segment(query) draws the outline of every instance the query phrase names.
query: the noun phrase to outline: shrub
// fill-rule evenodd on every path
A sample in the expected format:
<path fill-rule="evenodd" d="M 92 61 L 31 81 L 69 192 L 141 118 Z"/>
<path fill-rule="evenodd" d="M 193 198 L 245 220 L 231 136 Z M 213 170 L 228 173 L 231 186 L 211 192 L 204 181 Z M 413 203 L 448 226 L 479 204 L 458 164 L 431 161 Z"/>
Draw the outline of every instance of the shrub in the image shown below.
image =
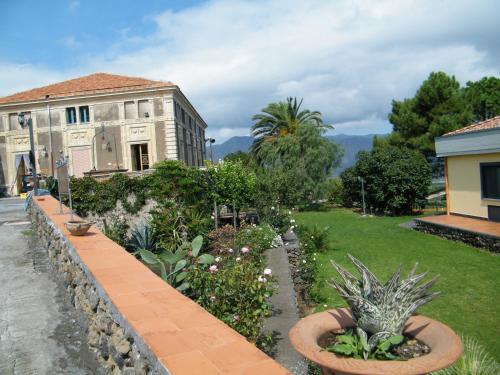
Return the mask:
<path fill-rule="evenodd" d="M 170 202 L 164 202 L 163 205 L 154 209 L 150 212 L 151 218 L 151 224 L 160 242 L 161 247 L 169 249 L 180 245 L 183 240 L 192 240 L 195 234 L 206 236 L 212 224 L 210 217 L 206 216 L 201 213 L 194 207 L 186 207 Z"/>
<path fill-rule="evenodd" d="M 343 189 L 342 180 L 338 177 L 334 178 L 332 178 L 328 180 L 327 185 L 327 191 L 326 198 L 328 202 L 329 203 L 333 205 L 342 205 L 343 201 Z"/>
<path fill-rule="evenodd" d="M 228 161 L 221 164 L 215 165 L 209 165 L 208 171 L 210 176 L 212 193 L 213 197 L 218 203 L 233 207 L 238 214 L 240 209 L 251 205 L 255 198 L 256 192 L 256 176 L 253 171 L 243 166 L 242 162 L 236 161 Z"/>
<path fill-rule="evenodd" d="M 128 243 L 128 238 L 127 233 L 129 228 L 129 224 L 127 222 L 124 218 L 120 218 L 116 215 L 111 215 L 109 219 L 103 219 L 103 233 L 109 238 L 121 246 L 126 247 Z"/>
<path fill-rule="evenodd" d="M 157 162 L 154 166 L 155 170 L 147 179 L 149 185 L 150 197 L 160 203 L 166 200 L 171 200 L 180 205 L 191 206 L 202 212 L 210 212 L 211 207 L 211 203 L 207 196 L 209 196 L 209 187 L 207 181 L 207 176 L 205 172 L 197 168 L 188 167 L 180 161 L 168 160 Z"/>
<path fill-rule="evenodd" d="M 328 250 L 328 235 L 329 227 L 320 228 L 319 226 L 315 225 L 313 226 L 301 225 L 296 227 L 296 233 L 298 237 L 300 253 L 298 261 L 299 267 L 297 271 L 299 272 L 302 279 L 307 285 L 311 286 L 314 282 L 316 278 L 316 274 L 317 270 L 316 265 L 316 253 Z M 308 288 L 308 293 L 310 292 L 310 288 Z M 311 297 L 315 297 L 312 294 Z"/>
<path fill-rule="evenodd" d="M 316 224 L 312 226 L 305 225 L 297 226 L 295 230 L 298 237 L 301 245 L 305 251 L 310 253 L 315 252 L 322 252 L 328 249 L 328 233 L 330 228 L 328 226 L 324 227 L 320 227 Z"/>
<path fill-rule="evenodd" d="M 411 214 L 414 208 L 421 208 L 425 206 L 429 187 L 431 183 L 431 168 L 423 155 L 413 150 L 391 146 L 377 147 L 370 152 L 363 151 L 358 154 L 356 164 L 353 168 L 349 168 L 341 174 L 346 204 L 357 203 L 361 202 L 361 184 L 358 180 L 358 176 L 363 178 L 365 182 L 366 203 L 380 213 L 390 213 L 394 215 Z"/>
<path fill-rule="evenodd" d="M 274 206 L 270 206 L 268 207 L 263 207 L 259 209 L 259 215 L 261 222 L 269 224 L 273 228 L 280 234 L 286 233 L 291 226 L 293 226 L 294 221 L 291 215 L 291 211 L 287 209 L 281 209 Z"/>
<path fill-rule="evenodd" d="M 196 265 L 189 274 L 188 278 L 191 288 L 190 292 L 193 299 L 205 309 L 230 326 L 251 341 L 255 342 L 259 336 L 266 318 L 270 315 L 270 305 L 268 301 L 275 288 L 275 284 L 269 272 L 257 267 L 250 258 L 242 254 L 237 257 L 231 256 L 224 258 L 216 258 L 219 262 L 213 264 L 208 270 Z"/>
<path fill-rule="evenodd" d="M 245 246 L 251 249 L 251 253 L 255 255 L 260 255 L 266 250 L 280 245 L 275 241 L 278 235 L 274 229 L 268 224 L 257 225 L 253 224 L 243 224 L 241 227 L 236 236 L 235 245 L 237 249 Z"/>

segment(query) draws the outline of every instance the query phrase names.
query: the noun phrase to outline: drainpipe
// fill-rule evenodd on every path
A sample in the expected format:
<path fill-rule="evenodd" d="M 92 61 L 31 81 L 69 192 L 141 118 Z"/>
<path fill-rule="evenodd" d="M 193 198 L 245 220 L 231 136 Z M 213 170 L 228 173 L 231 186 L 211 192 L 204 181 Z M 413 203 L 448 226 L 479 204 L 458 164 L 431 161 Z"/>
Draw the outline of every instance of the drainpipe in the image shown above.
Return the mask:
<path fill-rule="evenodd" d="M 49 130 L 49 147 L 50 151 L 49 156 L 50 160 L 51 172 L 51 176 L 54 177 L 54 170 L 53 155 L 52 136 L 51 120 L 50 109 L 50 105 L 47 101 L 48 122 Z M 46 95 L 46 99 L 48 100 L 50 95 Z"/>

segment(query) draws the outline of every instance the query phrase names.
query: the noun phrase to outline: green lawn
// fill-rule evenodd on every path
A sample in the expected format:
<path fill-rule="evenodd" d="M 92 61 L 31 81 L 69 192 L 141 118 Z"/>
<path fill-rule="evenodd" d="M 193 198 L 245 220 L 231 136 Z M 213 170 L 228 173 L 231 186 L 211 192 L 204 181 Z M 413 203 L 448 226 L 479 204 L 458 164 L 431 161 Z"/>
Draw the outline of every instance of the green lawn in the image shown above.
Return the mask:
<path fill-rule="evenodd" d="M 500 361 L 500 256 L 465 245 L 400 227 L 398 224 L 409 221 L 411 217 L 362 217 L 350 211 L 342 209 L 336 209 L 326 212 L 308 212 L 296 214 L 297 224 L 304 223 L 310 225 L 329 226 L 330 250 L 317 256 L 318 270 L 318 279 L 312 290 L 324 300 L 317 310 L 345 305 L 332 288 L 324 282 L 336 274 L 329 260 L 333 259 L 350 270 L 354 270 L 345 254 L 349 253 L 358 258 L 385 282 L 399 264 L 403 264 L 405 272 L 409 272 L 415 262 L 419 263 L 418 271 L 429 271 L 430 277 L 439 273 L 441 277 L 434 289 L 441 291 L 442 295 L 421 308 L 419 312 L 448 324 L 458 333 L 474 337 L 493 355 Z"/>

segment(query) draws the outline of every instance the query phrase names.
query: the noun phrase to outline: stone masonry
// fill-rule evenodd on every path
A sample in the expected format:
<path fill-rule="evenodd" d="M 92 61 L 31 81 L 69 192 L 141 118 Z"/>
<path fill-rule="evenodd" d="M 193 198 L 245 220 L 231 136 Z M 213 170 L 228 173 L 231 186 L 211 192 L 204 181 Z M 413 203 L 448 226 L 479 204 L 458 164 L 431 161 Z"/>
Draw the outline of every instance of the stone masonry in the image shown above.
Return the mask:
<path fill-rule="evenodd" d="M 100 374 L 138 374 L 142 375 L 165 372 L 157 369 L 155 365 L 156 360 L 147 347 L 137 342 L 132 329 L 128 327 L 111 304 L 107 297 L 103 294 L 91 275 L 87 272 L 69 243 L 59 231 L 54 224 L 49 221 L 36 204 L 31 204 L 29 210 L 34 230 L 41 243 L 47 250 L 54 267 L 67 286 L 67 290 L 75 307 L 85 314 L 88 326 L 88 343 L 95 352 L 98 360 L 102 365 Z"/>

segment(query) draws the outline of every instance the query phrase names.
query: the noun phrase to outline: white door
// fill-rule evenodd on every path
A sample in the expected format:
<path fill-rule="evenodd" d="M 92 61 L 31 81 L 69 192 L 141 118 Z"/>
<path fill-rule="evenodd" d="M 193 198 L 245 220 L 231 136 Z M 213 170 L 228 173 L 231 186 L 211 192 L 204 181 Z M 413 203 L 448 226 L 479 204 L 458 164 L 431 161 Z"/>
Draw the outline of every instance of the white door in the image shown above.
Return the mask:
<path fill-rule="evenodd" d="M 91 165 L 90 157 L 91 153 L 90 151 L 90 147 L 83 148 L 71 148 L 71 163 L 73 170 L 73 176 L 78 177 L 83 177 L 83 173 L 90 171 Z"/>

